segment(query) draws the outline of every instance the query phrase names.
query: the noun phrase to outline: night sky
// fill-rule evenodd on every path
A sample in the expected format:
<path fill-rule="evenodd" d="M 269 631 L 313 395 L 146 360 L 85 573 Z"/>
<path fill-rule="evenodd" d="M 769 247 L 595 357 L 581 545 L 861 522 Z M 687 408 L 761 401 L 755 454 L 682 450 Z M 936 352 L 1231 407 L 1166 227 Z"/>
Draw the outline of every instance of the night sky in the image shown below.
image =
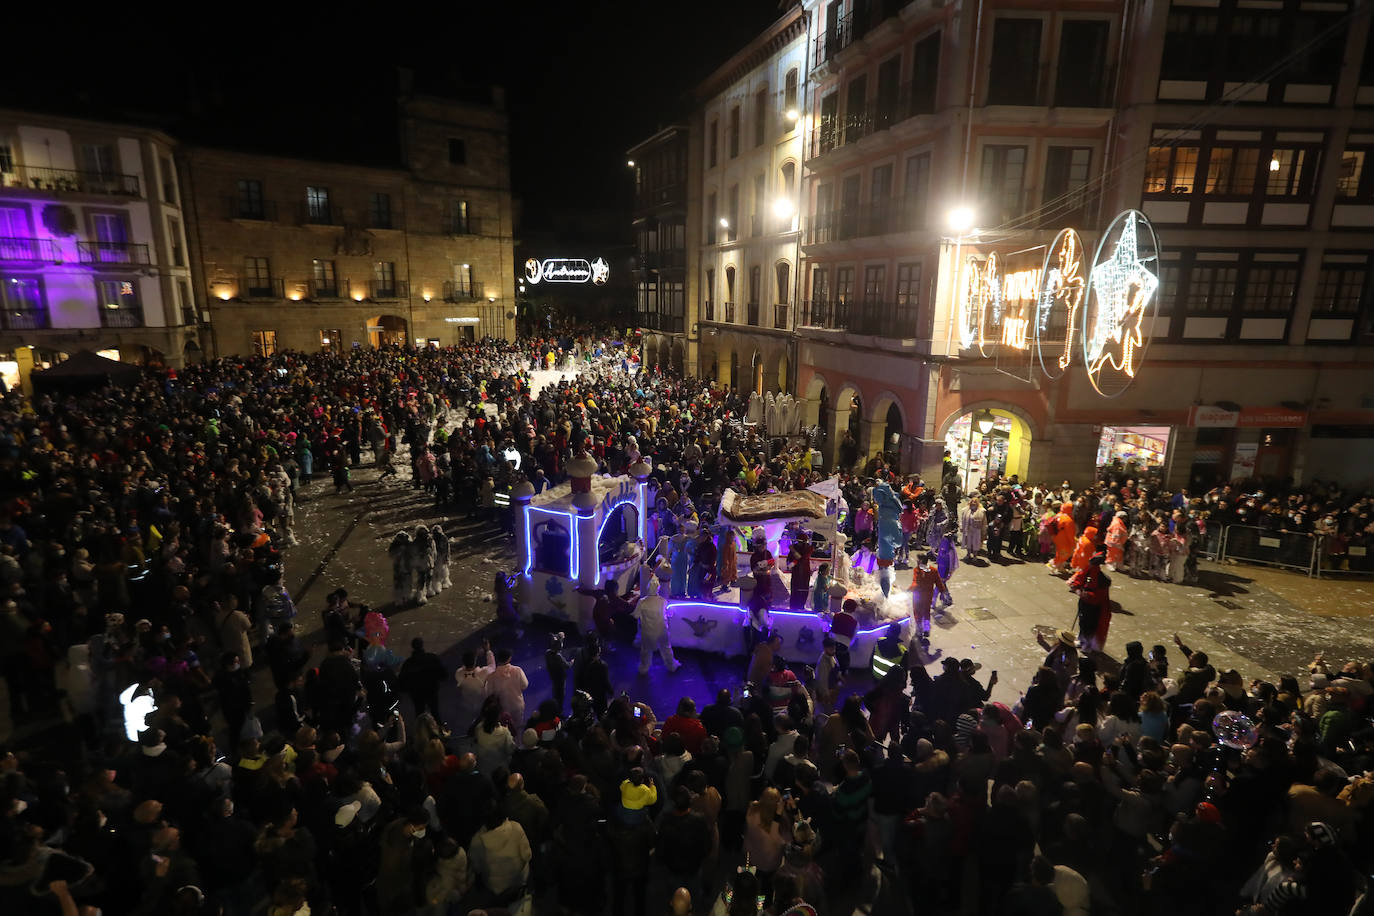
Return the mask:
<path fill-rule="evenodd" d="M 398 66 L 412 69 L 417 91 L 490 99 L 489 85 L 505 85 L 511 127 L 513 189 L 523 208 L 523 231 L 541 233 L 580 211 L 629 211 L 632 190 L 623 150 L 685 114 L 684 93 L 782 14 L 777 0 L 621 0 L 497 3 L 387 4 L 360 10 L 319 8 L 327 23 L 256 18 L 248 8 L 224 7 L 212 20 L 189 24 L 210 9 L 188 14 L 186 32 L 152 43 L 133 22 L 104 24 L 78 17 L 64 25 L 60 41 L 31 43 L 7 69 L 35 76 L 0 87 L 0 105 L 156 124 L 187 141 L 384 165 L 395 161 L 396 144 L 393 108 Z"/>

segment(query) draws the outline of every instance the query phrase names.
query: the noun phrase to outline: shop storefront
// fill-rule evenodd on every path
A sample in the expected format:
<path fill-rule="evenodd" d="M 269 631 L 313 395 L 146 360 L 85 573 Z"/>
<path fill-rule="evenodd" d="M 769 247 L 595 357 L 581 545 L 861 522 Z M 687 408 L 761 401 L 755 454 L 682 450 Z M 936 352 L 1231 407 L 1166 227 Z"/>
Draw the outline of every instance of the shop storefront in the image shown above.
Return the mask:
<path fill-rule="evenodd" d="M 1172 430 L 1166 426 L 1103 426 L 1099 440 L 1096 464 L 1099 474 L 1150 475 L 1162 475 L 1167 464 L 1168 448 Z"/>
<path fill-rule="evenodd" d="M 959 471 L 961 484 L 965 490 L 976 487 L 981 481 L 989 477 L 1026 476 L 1029 458 L 1030 435 L 1025 423 L 1021 418 L 1008 411 L 993 408 L 969 412 L 956 418 L 945 433 L 944 444 L 952 465 Z"/>

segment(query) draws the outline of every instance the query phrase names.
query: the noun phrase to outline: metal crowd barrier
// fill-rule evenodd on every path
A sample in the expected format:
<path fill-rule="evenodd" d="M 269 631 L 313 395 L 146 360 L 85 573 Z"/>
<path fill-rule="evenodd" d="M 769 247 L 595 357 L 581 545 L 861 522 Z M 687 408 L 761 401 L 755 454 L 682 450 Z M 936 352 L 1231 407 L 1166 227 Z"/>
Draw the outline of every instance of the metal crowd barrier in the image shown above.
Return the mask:
<path fill-rule="evenodd" d="M 1217 560 L 1221 561 L 1232 559 L 1237 561 L 1299 570 L 1311 577 L 1318 573 L 1321 538 L 1313 534 L 1294 532 L 1278 532 L 1247 525 L 1229 525 L 1224 528 Z"/>

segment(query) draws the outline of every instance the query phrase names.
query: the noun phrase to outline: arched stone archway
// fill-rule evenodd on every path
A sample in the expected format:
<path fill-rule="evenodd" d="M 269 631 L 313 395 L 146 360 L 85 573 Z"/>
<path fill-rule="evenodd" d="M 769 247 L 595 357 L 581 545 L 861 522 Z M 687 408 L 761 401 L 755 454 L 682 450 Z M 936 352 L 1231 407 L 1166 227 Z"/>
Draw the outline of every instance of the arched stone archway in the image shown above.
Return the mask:
<path fill-rule="evenodd" d="M 762 395 L 766 392 L 765 383 L 766 370 L 764 357 L 759 351 L 755 350 L 751 361 L 750 382 L 752 391 Z"/>
<path fill-rule="evenodd" d="M 646 369 L 651 369 L 657 365 L 658 359 L 658 351 L 657 340 L 651 337 L 649 337 L 644 340 L 643 348 L 642 363 Z"/>
<path fill-rule="evenodd" d="M 719 356 L 715 350 L 702 350 L 698 358 L 698 374 L 704 381 L 713 381 L 719 378 Z"/>
<path fill-rule="evenodd" d="M 828 429 L 828 437 L 833 445 L 833 459 L 836 468 L 850 468 L 865 455 L 865 444 L 859 433 L 863 423 L 863 404 L 861 391 L 854 383 L 847 382 L 842 384 L 831 408 L 832 421 Z"/>
<path fill-rule="evenodd" d="M 960 485 L 966 490 L 976 487 L 977 483 L 991 472 L 1009 476 L 1014 474 L 1025 480 L 1029 477 L 1031 444 L 1036 434 L 1032 420 L 1021 408 L 994 401 L 983 401 L 966 405 L 944 419 L 939 428 L 939 436 L 944 442 L 954 464 L 961 469 Z M 983 416 L 989 427 L 985 433 L 977 421 L 986 409 L 991 417 Z M 967 459 L 970 452 L 975 456 L 972 462 Z"/>
<path fill-rule="evenodd" d="M 784 351 L 779 353 L 777 364 L 776 379 L 777 388 L 781 392 L 788 392 L 791 390 L 790 367 L 790 361 L 787 353 Z"/>
<path fill-rule="evenodd" d="M 685 375 L 685 348 L 682 340 L 674 340 L 671 351 L 671 369 L 679 376 Z"/>
<path fill-rule="evenodd" d="M 366 326 L 370 346 L 375 349 L 381 346 L 404 346 L 408 338 L 408 324 L 405 318 L 394 315 L 378 315 L 367 319 Z"/>
<path fill-rule="evenodd" d="M 866 449 L 870 457 L 884 452 L 893 460 L 890 464 L 895 465 L 900 453 L 900 435 L 905 431 L 905 415 L 899 398 L 891 391 L 884 391 L 873 399 L 871 411 L 866 417 L 866 435 L 860 439 L 860 445 Z M 894 432 L 898 438 L 895 443 L 892 437 Z"/>

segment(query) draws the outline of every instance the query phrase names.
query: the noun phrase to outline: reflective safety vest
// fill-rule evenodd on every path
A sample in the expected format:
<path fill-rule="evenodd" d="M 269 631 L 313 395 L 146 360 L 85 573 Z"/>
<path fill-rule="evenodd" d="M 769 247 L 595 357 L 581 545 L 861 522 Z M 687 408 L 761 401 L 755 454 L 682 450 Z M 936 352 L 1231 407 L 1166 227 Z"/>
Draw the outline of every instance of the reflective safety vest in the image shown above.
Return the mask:
<path fill-rule="evenodd" d="M 875 646 L 871 661 L 871 672 L 876 682 L 880 681 L 893 669 L 903 664 L 905 655 L 907 650 L 905 646 L 899 644 L 895 656 L 887 656 L 882 653 L 880 646 Z"/>

